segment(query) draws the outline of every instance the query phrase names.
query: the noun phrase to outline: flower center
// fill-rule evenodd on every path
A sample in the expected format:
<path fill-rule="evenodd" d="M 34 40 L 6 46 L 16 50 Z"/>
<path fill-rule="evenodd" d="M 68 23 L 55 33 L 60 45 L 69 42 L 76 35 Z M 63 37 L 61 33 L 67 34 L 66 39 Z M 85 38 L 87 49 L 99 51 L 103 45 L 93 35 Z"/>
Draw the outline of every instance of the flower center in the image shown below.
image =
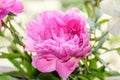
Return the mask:
<path fill-rule="evenodd" d="M 68 33 L 69 32 L 73 34 L 78 34 L 80 31 L 80 21 L 76 20 L 70 20 L 67 25 L 68 29 Z"/>

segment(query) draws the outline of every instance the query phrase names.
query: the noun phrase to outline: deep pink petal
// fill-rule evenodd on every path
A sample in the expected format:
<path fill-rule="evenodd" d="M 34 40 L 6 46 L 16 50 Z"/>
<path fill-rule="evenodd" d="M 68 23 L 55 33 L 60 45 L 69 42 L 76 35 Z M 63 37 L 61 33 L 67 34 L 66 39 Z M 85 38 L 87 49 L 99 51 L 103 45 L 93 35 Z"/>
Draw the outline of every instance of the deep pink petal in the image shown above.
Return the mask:
<path fill-rule="evenodd" d="M 3 19 L 8 13 L 9 12 L 3 9 L 1 9 L 0 14 L 0 19 Z"/>

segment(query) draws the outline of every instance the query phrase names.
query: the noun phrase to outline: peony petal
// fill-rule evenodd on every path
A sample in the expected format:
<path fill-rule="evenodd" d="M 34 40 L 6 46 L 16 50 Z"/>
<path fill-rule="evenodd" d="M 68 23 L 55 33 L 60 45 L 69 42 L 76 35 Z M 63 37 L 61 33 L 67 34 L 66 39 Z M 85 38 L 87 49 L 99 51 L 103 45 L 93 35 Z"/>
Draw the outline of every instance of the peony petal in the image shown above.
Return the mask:
<path fill-rule="evenodd" d="M 39 32 L 40 28 L 43 30 L 44 33 L 44 28 L 40 26 L 42 25 L 40 24 L 38 24 L 37 21 L 32 21 L 28 24 L 27 31 L 27 35 L 31 37 L 33 40 L 37 40 L 38 35 L 39 37 L 39 33 L 40 31 Z M 41 35 L 40 37 L 42 37 Z M 42 32 L 41 31 L 41 33 L 42 33 Z"/>
<path fill-rule="evenodd" d="M 69 16 L 73 16 L 70 18 L 75 18 L 80 16 L 78 16 L 79 10 L 78 8 L 72 8 L 68 10 L 67 9 L 66 16 L 68 15 Z M 76 16 L 76 14 L 77 14 L 77 15 Z"/>
<path fill-rule="evenodd" d="M 63 78 L 67 78 L 75 69 L 78 65 L 79 59 L 80 58 L 72 58 L 66 62 L 62 62 L 61 60 L 57 60 L 56 69 L 57 73 L 58 71 L 59 76 Z"/>
<path fill-rule="evenodd" d="M 56 67 L 56 57 L 52 55 L 48 54 L 48 55 L 41 54 L 39 55 L 40 54 L 37 55 L 32 57 L 32 65 L 40 71 L 43 72 L 50 72 L 55 71 Z"/>
<path fill-rule="evenodd" d="M 9 8 L 8 7 L 8 11 L 9 11 L 15 14 L 21 13 L 23 11 L 23 7 L 22 2 L 19 1 L 21 0 L 15 0 L 14 4 Z"/>
<path fill-rule="evenodd" d="M 0 11 L 0 19 L 3 19 L 8 13 L 9 12 L 3 9 L 4 10 Z"/>
<path fill-rule="evenodd" d="M 34 43 L 36 42 L 29 37 L 27 36 L 25 37 L 24 37 L 23 41 L 26 46 L 25 49 L 25 51 L 35 52 L 36 51 L 35 48 Z"/>
<path fill-rule="evenodd" d="M 1 3 L 2 8 L 8 8 L 13 5 L 16 0 L 1 0 L 2 4 Z"/>
<path fill-rule="evenodd" d="M 108 24 L 110 33 L 116 36 L 120 33 L 120 17 L 112 17 L 109 22 Z"/>
<path fill-rule="evenodd" d="M 76 52 L 76 56 L 83 57 L 87 56 L 91 53 L 89 53 L 91 50 L 91 44 L 89 44 L 82 49 L 82 50 L 77 53 Z"/>
<path fill-rule="evenodd" d="M 54 24 L 54 21 L 50 20 L 50 16 L 51 16 L 49 12 L 45 12 L 43 13 L 38 16 L 37 15 L 37 19 L 32 21 L 28 24 L 27 30 L 27 34 L 33 39 L 36 40 L 38 35 L 39 36 L 40 36 L 42 40 L 49 39 L 50 39 L 52 35 L 51 32 L 51 24 Z"/>

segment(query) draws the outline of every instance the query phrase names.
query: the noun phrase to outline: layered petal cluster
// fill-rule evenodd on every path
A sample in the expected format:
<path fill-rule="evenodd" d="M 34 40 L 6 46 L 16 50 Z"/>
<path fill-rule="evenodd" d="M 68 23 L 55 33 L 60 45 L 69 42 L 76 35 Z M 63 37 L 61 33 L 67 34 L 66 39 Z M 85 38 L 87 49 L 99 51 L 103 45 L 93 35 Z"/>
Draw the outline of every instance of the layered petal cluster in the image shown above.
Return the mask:
<path fill-rule="evenodd" d="M 14 14 L 17 14 L 22 12 L 23 10 L 23 6 L 20 0 L 0 0 L 0 19 L 1 21 L 10 11 L 11 12 Z M 0 25 L 0 28 L 2 26 Z M 1 25 L 1 22 L 0 20 L 0 22 Z"/>
<path fill-rule="evenodd" d="M 105 13 L 111 16 L 112 16 L 108 24 L 109 30 L 113 35 L 118 35 L 120 32 L 120 0 L 103 0 L 102 2 L 101 0 L 100 6 L 101 10 Z"/>
<path fill-rule="evenodd" d="M 41 72 L 48 72 L 57 71 L 60 77 L 65 78 L 69 76 L 69 74 L 73 72 L 78 65 L 78 63 L 80 60 L 80 58 L 87 56 L 91 50 L 91 46 L 89 40 L 89 34 L 86 29 L 86 20 L 84 16 L 80 14 L 79 15 L 79 10 L 75 8 L 76 9 L 71 9 L 67 11 L 64 13 L 60 11 L 48 11 L 44 12 L 39 15 L 38 15 L 36 19 L 31 21 L 27 26 L 26 35 L 23 40 L 25 45 L 25 50 L 30 52 L 34 52 L 38 53 L 36 55 L 32 57 L 32 62 L 33 66 L 39 70 Z"/>

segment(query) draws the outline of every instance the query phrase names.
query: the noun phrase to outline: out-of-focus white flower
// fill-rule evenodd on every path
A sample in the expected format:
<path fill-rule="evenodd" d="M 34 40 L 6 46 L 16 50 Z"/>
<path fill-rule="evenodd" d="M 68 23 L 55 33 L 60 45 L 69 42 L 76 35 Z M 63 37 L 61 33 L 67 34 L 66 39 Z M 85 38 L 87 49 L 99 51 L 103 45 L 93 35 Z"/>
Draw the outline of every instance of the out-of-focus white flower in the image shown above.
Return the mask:
<path fill-rule="evenodd" d="M 101 0 L 100 6 L 101 10 L 105 13 L 111 16 L 112 16 L 109 22 L 108 21 L 109 32 L 113 34 L 114 35 L 118 35 L 120 32 L 120 0 L 103 0 L 102 2 Z"/>

